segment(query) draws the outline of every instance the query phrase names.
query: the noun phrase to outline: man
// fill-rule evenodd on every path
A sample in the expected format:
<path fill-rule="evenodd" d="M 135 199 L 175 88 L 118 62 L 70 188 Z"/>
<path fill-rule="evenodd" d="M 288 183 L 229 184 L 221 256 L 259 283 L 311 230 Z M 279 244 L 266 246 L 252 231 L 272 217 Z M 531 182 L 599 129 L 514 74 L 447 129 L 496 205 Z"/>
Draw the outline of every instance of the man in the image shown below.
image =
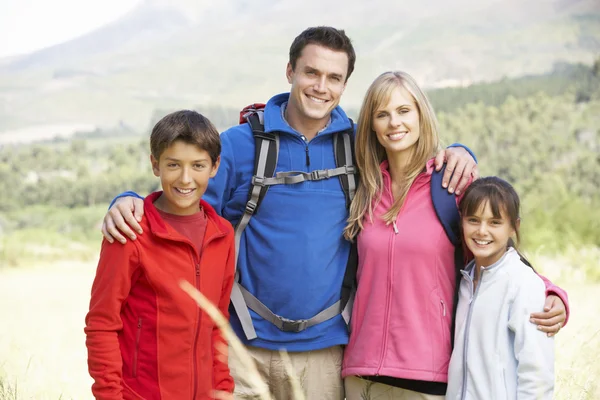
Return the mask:
<path fill-rule="evenodd" d="M 240 285 L 267 307 L 275 315 L 291 321 L 310 320 L 340 300 L 340 290 L 351 246 L 343 239 L 342 232 L 348 216 L 345 197 L 338 178 L 272 186 L 241 236 L 237 264 Z M 350 40 L 343 31 L 327 26 L 306 29 L 292 42 L 286 72 L 291 91 L 269 99 L 264 112 L 264 132 L 279 132 L 279 153 L 276 171 L 300 171 L 307 172 L 336 168 L 333 147 L 333 134 L 353 128 L 351 122 L 338 104 L 354 68 L 355 53 Z M 343 347 L 348 341 L 348 330 L 343 317 L 339 314 L 312 326 L 288 330 L 279 328 L 253 311 L 249 311 L 256 338 L 249 340 L 236 310 L 231 312 L 231 325 L 249 350 L 275 399 L 288 399 L 291 391 L 284 363 L 279 354 L 280 348 L 288 351 L 294 371 L 308 399 L 344 399 L 343 386 L 340 373 Z M 216 177 L 211 181 L 204 198 L 225 218 L 235 226 L 244 213 L 254 170 L 255 150 L 253 133 L 247 123 L 231 128 L 222 133 L 222 162 Z M 102 230 L 108 240 L 126 241 L 119 230 L 132 239 L 136 236 L 130 226 L 141 234 L 138 222 L 143 215 L 142 200 L 127 197 L 119 199 L 106 216 Z M 477 177 L 476 164 L 468 151 L 461 147 L 452 147 L 438 154 L 436 160 L 438 170 L 447 159 L 446 173 L 443 180 L 449 191 L 459 194 L 471 176 Z M 241 399 L 255 397 L 235 357 L 230 357 L 230 368 L 236 384 L 235 397 Z"/>

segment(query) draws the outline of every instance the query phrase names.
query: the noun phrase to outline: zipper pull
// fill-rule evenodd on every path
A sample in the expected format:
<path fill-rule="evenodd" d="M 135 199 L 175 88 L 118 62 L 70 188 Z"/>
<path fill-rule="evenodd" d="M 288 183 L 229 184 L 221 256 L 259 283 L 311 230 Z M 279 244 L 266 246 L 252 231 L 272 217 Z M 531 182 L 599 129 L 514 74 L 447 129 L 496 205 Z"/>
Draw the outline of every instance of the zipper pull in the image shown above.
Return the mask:
<path fill-rule="evenodd" d="M 199 276 L 200 274 L 200 269 L 199 264 L 196 264 L 196 276 Z"/>
<path fill-rule="evenodd" d="M 305 148 L 306 154 L 306 165 L 307 167 L 311 165 L 310 164 L 309 149 L 307 145 Z"/>
<path fill-rule="evenodd" d="M 396 234 L 400 233 L 399 232 L 395 221 L 393 221 L 393 229 L 395 233 Z"/>

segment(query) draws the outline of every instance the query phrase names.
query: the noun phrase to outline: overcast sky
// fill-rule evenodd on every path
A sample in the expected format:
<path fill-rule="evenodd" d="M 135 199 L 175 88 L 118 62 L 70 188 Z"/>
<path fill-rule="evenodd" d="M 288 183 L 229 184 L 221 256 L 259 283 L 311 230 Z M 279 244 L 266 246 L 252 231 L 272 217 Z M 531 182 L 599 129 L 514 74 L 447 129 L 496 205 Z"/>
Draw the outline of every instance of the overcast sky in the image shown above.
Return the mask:
<path fill-rule="evenodd" d="M 143 0 L 0 0 L 0 57 L 23 54 L 66 41 L 91 31 L 109 22 L 113 21 L 129 11 Z"/>

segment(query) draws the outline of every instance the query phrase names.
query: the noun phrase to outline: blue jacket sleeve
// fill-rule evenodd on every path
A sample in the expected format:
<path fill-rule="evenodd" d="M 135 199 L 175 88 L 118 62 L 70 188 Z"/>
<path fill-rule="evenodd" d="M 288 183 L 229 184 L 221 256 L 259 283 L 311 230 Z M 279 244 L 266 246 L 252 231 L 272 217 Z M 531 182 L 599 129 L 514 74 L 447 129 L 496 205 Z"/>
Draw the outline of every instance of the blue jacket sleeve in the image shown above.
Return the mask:
<path fill-rule="evenodd" d="M 454 143 L 449 146 L 448 147 L 448 148 L 455 147 L 461 147 L 468 151 L 469 153 L 473 158 L 476 163 L 477 163 L 477 159 L 474 153 L 466 146 L 462 144 L 458 143 Z"/>
<path fill-rule="evenodd" d="M 108 208 L 110 209 L 113 205 L 117 199 L 124 197 L 136 197 L 143 200 L 145 198 L 144 197 L 139 195 L 133 191 L 126 191 L 116 196 L 111 202 Z"/>
<path fill-rule="evenodd" d="M 203 197 L 215 210 L 218 214 L 222 216 L 225 208 L 232 195 L 235 185 L 235 162 L 233 149 L 233 145 L 229 137 L 228 130 L 221 135 L 221 142 L 222 146 L 221 153 L 221 162 L 217 173 L 214 178 L 210 179 L 207 189 Z"/>

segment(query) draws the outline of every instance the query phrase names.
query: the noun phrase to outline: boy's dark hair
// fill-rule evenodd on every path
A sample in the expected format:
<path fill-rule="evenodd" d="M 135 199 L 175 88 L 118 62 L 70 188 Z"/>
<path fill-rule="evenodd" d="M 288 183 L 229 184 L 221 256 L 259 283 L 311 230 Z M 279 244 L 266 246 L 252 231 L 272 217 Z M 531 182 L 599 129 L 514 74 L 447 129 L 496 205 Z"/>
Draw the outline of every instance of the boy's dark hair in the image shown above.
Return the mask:
<path fill-rule="evenodd" d="M 165 149 L 172 145 L 175 141 L 180 140 L 186 143 L 194 145 L 208 152 L 213 164 L 216 162 L 221 152 L 221 143 L 218 131 L 210 121 L 200 113 L 189 110 L 182 110 L 171 113 L 167 115 L 157 122 L 153 129 L 150 138 L 150 145 L 151 153 L 157 161 Z"/>
<path fill-rule="evenodd" d="M 295 38 L 290 48 L 289 55 L 289 61 L 294 71 L 296 63 L 302 52 L 305 47 L 310 44 L 316 44 L 335 51 L 342 51 L 346 53 L 348 57 L 348 66 L 346 80 L 347 81 L 353 72 L 356 59 L 355 51 L 349 37 L 345 34 L 344 30 L 339 30 L 335 28 L 326 26 L 310 27 Z"/>

